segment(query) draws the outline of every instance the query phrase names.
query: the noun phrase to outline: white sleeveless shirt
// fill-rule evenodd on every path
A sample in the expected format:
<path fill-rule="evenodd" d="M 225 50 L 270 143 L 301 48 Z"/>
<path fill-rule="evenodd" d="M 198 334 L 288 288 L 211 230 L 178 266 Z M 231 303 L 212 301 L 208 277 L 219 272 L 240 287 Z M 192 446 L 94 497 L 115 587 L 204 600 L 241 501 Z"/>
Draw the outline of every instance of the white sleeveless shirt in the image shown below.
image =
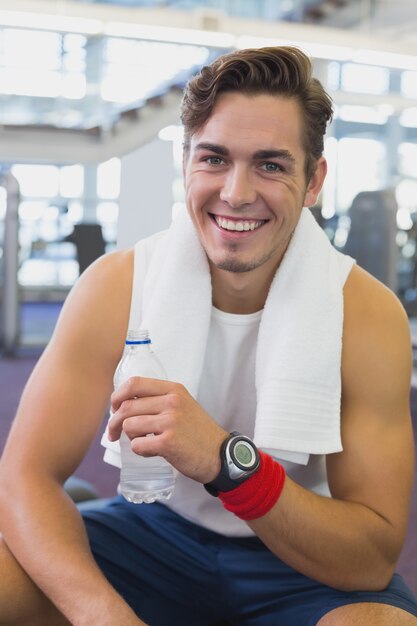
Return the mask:
<path fill-rule="evenodd" d="M 203 369 L 197 399 L 203 408 L 224 428 L 228 431 L 236 430 L 252 438 L 254 433 L 256 406 L 255 373 L 255 356 L 257 337 L 262 311 L 247 315 L 225 313 L 213 307 Z M 208 494 L 201 484 L 179 474 L 177 478 L 174 493 L 166 504 L 170 508 L 191 521 L 216 532 L 229 536 L 248 536 L 253 534 L 247 524 L 224 509 L 219 499 Z M 288 475 L 301 485 L 323 495 L 329 495 L 324 456 L 311 455 L 307 466 L 282 461 Z"/>

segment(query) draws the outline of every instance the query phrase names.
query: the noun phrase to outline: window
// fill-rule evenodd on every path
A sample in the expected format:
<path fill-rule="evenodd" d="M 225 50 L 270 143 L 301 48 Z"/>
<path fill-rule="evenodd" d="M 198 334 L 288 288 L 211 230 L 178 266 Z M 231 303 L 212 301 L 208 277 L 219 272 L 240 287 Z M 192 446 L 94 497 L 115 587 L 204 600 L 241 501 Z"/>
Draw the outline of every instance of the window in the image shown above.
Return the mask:
<path fill-rule="evenodd" d="M 372 107 L 357 105 L 341 105 L 338 109 L 338 118 L 345 121 L 363 123 L 383 125 L 387 123 L 389 116 L 393 114 L 394 110 L 392 106 L 386 104 Z"/>
<path fill-rule="evenodd" d="M 383 67 L 380 67 L 350 63 L 345 63 L 342 67 L 341 85 L 343 90 L 353 92 L 379 94 L 386 94 L 389 90 L 389 70 Z"/>
<path fill-rule="evenodd" d="M 63 166 L 60 170 L 60 179 L 59 181 L 60 195 L 64 197 L 73 198 L 82 196 L 84 188 L 84 169 L 82 165 L 73 165 L 69 166 Z"/>
<path fill-rule="evenodd" d="M 109 102 L 127 103 L 145 99 L 153 94 L 162 85 L 173 78 L 183 70 L 204 63 L 209 53 L 207 48 L 189 45 L 126 40 L 112 38 L 108 38 L 105 43 L 103 78 L 100 88 L 102 98 Z"/>
<path fill-rule="evenodd" d="M 12 172 L 18 181 L 20 186 L 20 191 L 23 196 L 36 197 L 51 198 L 58 195 L 59 187 L 59 171 L 58 167 L 51 165 L 22 164 L 12 166 Z"/>
<path fill-rule="evenodd" d="M 348 137 L 340 139 L 338 143 L 337 197 L 337 205 L 339 210 L 344 211 L 349 209 L 355 196 L 362 191 L 373 191 L 384 187 L 384 171 L 383 166 L 386 153 L 386 146 L 381 142 L 376 140 Z"/>
<path fill-rule="evenodd" d="M 406 97 L 413 98 L 417 98 L 417 72 L 411 71 L 404 71 L 401 75 L 401 94 Z"/>
<path fill-rule="evenodd" d="M 113 158 L 98 165 L 97 170 L 97 194 L 100 199 L 115 199 L 119 197 L 120 191 L 121 163 L 120 158 Z"/>
<path fill-rule="evenodd" d="M 0 33 L 0 94 L 56 98 L 60 96 L 71 99 L 82 99 L 86 95 L 85 60 L 86 53 L 85 48 L 86 38 L 82 36 L 24 29 L 4 28 Z"/>
<path fill-rule="evenodd" d="M 398 147 L 398 152 L 399 160 L 398 165 L 399 173 L 403 176 L 413 178 L 417 178 L 417 172 L 416 168 L 417 158 L 417 144 L 413 143 L 401 143 Z"/>
<path fill-rule="evenodd" d="M 331 90 L 338 90 L 340 87 L 340 63 L 334 61 L 328 63 L 327 70 L 327 88 Z"/>
<path fill-rule="evenodd" d="M 414 108 L 408 108 L 403 110 L 400 116 L 399 121 L 402 126 L 407 127 L 413 128 L 417 128 L 417 108 L 413 107 Z"/>

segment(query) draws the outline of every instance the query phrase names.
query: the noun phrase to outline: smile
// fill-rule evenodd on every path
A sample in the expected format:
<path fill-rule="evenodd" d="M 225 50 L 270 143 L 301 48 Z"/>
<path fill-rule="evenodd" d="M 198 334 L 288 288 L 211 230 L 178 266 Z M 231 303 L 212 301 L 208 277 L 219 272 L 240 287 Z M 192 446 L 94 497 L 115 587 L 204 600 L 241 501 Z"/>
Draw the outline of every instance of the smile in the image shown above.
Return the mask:
<path fill-rule="evenodd" d="M 221 229 L 229 231 L 253 231 L 257 229 L 264 224 L 268 220 L 233 220 L 221 217 L 222 216 L 213 215 L 214 220 Z"/>

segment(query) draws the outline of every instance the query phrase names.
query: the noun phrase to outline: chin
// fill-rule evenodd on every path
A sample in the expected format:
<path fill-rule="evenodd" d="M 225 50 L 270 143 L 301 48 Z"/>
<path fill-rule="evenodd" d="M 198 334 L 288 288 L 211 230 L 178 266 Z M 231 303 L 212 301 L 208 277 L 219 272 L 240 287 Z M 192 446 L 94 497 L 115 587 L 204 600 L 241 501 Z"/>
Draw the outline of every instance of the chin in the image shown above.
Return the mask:
<path fill-rule="evenodd" d="M 243 273 L 251 271 L 259 267 L 259 263 L 254 261 L 250 262 L 243 262 L 236 259 L 227 259 L 215 264 L 217 268 L 221 270 L 226 271 L 233 273 Z"/>

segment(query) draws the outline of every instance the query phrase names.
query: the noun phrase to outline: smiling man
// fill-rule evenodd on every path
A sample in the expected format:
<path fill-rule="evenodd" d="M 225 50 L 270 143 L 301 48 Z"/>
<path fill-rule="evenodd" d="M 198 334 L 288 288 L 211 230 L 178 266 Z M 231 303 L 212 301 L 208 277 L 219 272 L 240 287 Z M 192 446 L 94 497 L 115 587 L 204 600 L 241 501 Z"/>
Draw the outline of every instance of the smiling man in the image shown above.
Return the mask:
<path fill-rule="evenodd" d="M 394 294 L 330 245 L 307 208 L 315 203 L 327 172 L 322 140 L 332 113 L 331 99 L 312 75 L 310 60 L 296 47 L 278 47 L 238 51 L 218 59 L 188 82 L 181 111 L 185 134 L 183 168 L 187 210 L 176 218 L 169 230 L 139 242 L 135 248 L 103 257 L 83 274 L 67 300 L 53 337 L 27 385 L 0 465 L 1 529 L 3 533 L 0 555 L 0 624 L 29 626 L 111 626 L 199 626 L 225 624 L 244 626 L 409 626 L 417 624 L 417 601 L 395 570 L 406 532 L 413 470 L 413 442 L 409 406 L 411 355 L 408 319 Z M 120 498 L 79 514 L 61 487 L 81 461 L 99 428 L 110 395 L 113 415 L 103 444 L 114 451 L 122 430 L 129 436 L 134 453 L 145 456 L 163 455 L 178 471 L 174 493 L 168 502 L 136 506 Z M 168 381 L 134 377 L 111 395 L 112 379 L 129 326 L 147 327 L 168 373 Z"/>
<path fill-rule="evenodd" d="M 263 93 L 245 94 L 227 91 L 220 95 L 209 119 L 191 137 L 186 139 L 184 162 L 184 174 L 187 206 L 210 265 L 212 279 L 217 288 L 213 290 L 213 304 L 226 311 L 221 301 L 221 291 L 234 280 L 259 292 L 255 300 L 250 292 L 245 291 L 243 311 L 233 306 L 230 312 L 255 312 L 262 309 L 273 276 L 283 256 L 299 218 L 302 207 L 314 205 L 326 172 L 326 163 L 323 157 L 318 159 L 311 177 L 306 178 L 306 159 L 302 140 L 303 124 L 301 107 L 292 99 Z"/>

